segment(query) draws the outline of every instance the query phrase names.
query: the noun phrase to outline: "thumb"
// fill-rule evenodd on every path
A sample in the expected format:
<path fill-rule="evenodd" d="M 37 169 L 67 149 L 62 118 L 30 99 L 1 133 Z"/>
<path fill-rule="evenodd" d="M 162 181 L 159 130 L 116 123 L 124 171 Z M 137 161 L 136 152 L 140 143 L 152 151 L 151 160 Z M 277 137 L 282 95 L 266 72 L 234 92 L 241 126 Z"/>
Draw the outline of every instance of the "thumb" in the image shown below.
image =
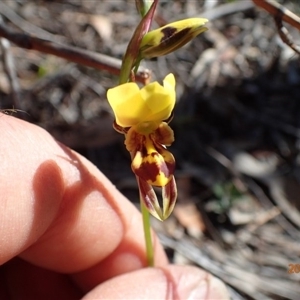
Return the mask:
<path fill-rule="evenodd" d="M 86 295 L 82 300 L 95 299 L 169 299 L 230 299 L 225 286 L 220 280 L 203 270 L 189 266 L 180 266 L 170 265 L 162 268 L 148 268 L 139 270 L 113 278 L 99 285 Z"/>

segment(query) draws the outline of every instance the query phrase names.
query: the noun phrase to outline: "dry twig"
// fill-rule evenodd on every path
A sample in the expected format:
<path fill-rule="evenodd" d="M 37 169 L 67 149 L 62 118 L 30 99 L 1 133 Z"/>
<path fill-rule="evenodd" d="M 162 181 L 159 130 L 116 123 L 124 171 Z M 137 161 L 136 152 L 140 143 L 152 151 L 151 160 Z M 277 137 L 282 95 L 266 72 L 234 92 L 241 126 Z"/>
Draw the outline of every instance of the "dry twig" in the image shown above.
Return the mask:
<path fill-rule="evenodd" d="M 275 17 L 279 16 L 281 15 L 283 21 L 289 24 L 300 31 L 300 17 L 293 13 L 289 10 L 275 1 L 269 0 L 252 0 L 256 5 L 266 10 Z"/>
<path fill-rule="evenodd" d="M 281 17 L 274 17 L 277 28 L 279 34 L 283 42 L 285 43 L 292 49 L 297 53 L 300 55 L 300 47 L 293 42 L 293 38 L 292 37 L 289 33 L 287 29 L 283 26 Z"/>
<path fill-rule="evenodd" d="M 97 69 L 107 71 L 112 74 L 119 75 L 120 72 L 121 62 L 119 59 L 113 58 L 106 55 L 97 53 L 74 47 L 56 43 L 51 41 L 31 36 L 27 34 L 14 31 L 10 29 L 3 24 L 0 24 L 0 37 L 5 38 L 18 46 L 22 48 L 40 51 L 41 52 L 54 55 L 76 63 L 80 64 Z M 135 77 L 136 81 L 144 83 L 150 77 L 149 71 L 145 70 L 141 70 Z"/>
<path fill-rule="evenodd" d="M 256 5 L 264 9 L 274 16 L 274 19 L 280 36 L 283 42 L 287 44 L 293 50 L 300 55 L 300 47 L 295 44 L 292 40 L 292 38 L 288 32 L 288 30 L 283 26 L 282 21 L 283 21 L 289 24 L 300 31 L 300 17 L 295 14 L 283 6 L 276 2 L 272 0 L 252 0 Z"/>

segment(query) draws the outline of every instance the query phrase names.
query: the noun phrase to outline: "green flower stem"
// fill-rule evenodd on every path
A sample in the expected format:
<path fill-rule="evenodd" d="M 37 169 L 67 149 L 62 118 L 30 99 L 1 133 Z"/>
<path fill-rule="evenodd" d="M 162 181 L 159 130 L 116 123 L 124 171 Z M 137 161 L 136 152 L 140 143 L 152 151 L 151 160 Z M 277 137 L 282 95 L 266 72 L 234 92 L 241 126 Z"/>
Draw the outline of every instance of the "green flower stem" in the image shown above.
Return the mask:
<path fill-rule="evenodd" d="M 123 59 L 120 73 L 119 80 L 119 85 L 123 84 L 127 82 L 130 75 L 130 74 L 132 67 L 133 62 L 132 61 L 131 57 L 125 56 Z"/>
<path fill-rule="evenodd" d="M 144 236 L 145 238 L 146 250 L 147 262 L 149 267 L 153 267 L 154 265 L 154 252 L 153 247 L 151 234 L 150 219 L 150 215 L 143 202 L 142 199 L 141 194 L 140 196 L 140 203 L 143 221 Z"/>
<path fill-rule="evenodd" d="M 142 59 L 140 56 L 138 57 L 133 70 L 135 76 L 137 74 L 140 64 L 140 63 Z"/>

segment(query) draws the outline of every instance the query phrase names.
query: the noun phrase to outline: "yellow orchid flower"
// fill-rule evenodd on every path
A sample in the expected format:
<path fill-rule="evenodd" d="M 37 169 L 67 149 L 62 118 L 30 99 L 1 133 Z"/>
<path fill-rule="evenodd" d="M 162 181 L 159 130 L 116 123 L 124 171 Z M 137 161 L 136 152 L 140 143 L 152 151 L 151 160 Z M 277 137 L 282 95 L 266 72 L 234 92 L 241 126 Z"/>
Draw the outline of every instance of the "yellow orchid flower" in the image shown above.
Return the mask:
<path fill-rule="evenodd" d="M 190 41 L 195 37 L 209 28 L 203 26 L 209 21 L 204 18 L 190 18 L 170 23 L 160 28 L 151 31 L 144 35 L 140 45 L 140 54 L 142 58 L 151 58 L 160 56 L 165 55 L 178 49 Z"/>
<path fill-rule="evenodd" d="M 131 82 L 120 85 L 108 90 L 107 95 L 108 100 L 114 112 L 116 120 L 115 127 L 118 131 L 125 134 L 125 144 L 132 157 L 132 169 L 137 177 L 138 182 L 142 199 L 149 212 L 159 219 L 164 220 L 169 216 L 173 209 L 176 201 L 177 193 L 175 180 L 173 175 L 175 167 L 175 160 L 172 154 L 166 149 L 174 140 L 173 130 L 166 124 L 171 118 L 176 99 L 175 88 L 175 79 L 173 74 L 170 74 L 165 77 L 161 86 L 158 82 L 151 83 L 140 89 L 136 83 Z M 161 209 L 152 186 L 157 186 L 162 188 L 163 202 L 163 209 Z"/>

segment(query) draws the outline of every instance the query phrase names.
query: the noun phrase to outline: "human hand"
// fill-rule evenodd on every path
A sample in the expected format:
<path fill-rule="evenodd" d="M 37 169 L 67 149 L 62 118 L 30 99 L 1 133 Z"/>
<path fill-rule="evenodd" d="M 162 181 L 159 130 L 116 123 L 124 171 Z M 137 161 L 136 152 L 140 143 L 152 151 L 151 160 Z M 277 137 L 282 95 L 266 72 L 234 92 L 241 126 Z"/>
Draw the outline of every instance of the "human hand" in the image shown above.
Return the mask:
<path fill-rule="evenodd" d="M 141 215 L 129 201 L 119 193 L 103 174 L 87 160 L 63 145 L 59 144 L 44 130 L 36 126 L 7 115 L 0 114 L 0 157 L 1 161 L 0 182 L 0 266 L 0 299 L 85 299 L 228 299 L 227 292 L 223 284 L 213 276 L 195 267 L 169 265 L 162 247 L 153 234 L 156 268 L 145 268 L 146 263 Z"/>

